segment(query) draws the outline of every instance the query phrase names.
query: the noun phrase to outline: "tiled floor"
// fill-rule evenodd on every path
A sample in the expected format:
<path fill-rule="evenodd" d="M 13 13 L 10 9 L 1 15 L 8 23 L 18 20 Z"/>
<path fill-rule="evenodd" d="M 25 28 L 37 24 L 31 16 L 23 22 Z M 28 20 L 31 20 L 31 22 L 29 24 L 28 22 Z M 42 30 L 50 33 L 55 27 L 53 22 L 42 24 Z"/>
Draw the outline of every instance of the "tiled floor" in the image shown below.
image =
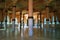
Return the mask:
<path fill-rule="evenodd" d="M 15 31 L 15 32 L 10 31 L 13 29 L 9 28 L 8 27 L 7 31 L 0 30 L 0 40 L 60 40 L 60 28 L 54 28 L 56 29 L 52 28 L 45 29 L 47 28 L 41 29 L 37 28 L 35 29 L 34 27 L 33 32 L 33 34 L 30 38 L 28 34 L 28 30 L 27 28 L 24 32 L 22 28 L 21 31 L 21 32 L 17 30 L 17 27 Z M 58 27 L 58 25 L 56 26 Z"/>

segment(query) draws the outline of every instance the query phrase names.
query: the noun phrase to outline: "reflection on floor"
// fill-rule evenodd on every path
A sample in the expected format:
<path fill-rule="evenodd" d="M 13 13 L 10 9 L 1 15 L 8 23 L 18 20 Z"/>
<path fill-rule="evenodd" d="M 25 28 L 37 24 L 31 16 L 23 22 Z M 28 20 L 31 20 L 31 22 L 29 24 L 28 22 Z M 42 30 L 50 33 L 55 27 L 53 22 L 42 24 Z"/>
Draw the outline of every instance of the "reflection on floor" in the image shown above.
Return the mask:
<path fill-rule="evenodd" d="M 43 29 L 37 28 L 33 28 L 33 33 L 32 37 L 29 37 L 28 33 L 28 29 L 27 27 L 25 31 L 23 28 L 22 28 L 19 32 L 17 27 L 15 28 L 15 32 L 13 31 L 12 33 L 12 28 L 11 27 L 7 28 L 7 30 L 6 31 L 2 30 L 0 30 L 0 40 L 60 40 L 60 26 L 58 25 L 54 25 L 56 26 L 53 25 L 49 25 L 47 28 L 47 24 L 46 26 L 45 24 Z M 55 26 L 53 27 L 51 26 Z"/>

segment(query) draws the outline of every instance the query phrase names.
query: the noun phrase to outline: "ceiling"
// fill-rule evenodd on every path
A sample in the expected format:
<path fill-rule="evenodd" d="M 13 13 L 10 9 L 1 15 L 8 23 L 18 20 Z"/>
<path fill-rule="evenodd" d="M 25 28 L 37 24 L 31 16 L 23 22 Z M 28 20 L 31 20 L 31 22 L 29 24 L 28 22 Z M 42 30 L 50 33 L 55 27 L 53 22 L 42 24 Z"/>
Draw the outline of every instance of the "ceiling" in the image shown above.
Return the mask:
<path fill-rule="evenodd" d="M 44 9 L 45 5 L 46 7 L 46 2 L 48 1 L 44 0 L 33 0 L 33 9 L 35 10 L 39 10 Z M 13 5 L 13 1 L 11 0 L 0 0 L 0 8 L 11 8 Z M 16 4 L 17 8 L 24 9 L 28 9 L 28 0 L 17 0 Z M 49 0 L 49 4 L 50 3 L 54 0 Z"/>
<path fill-rule="evenodd" d="M 36 11 L 44 10 L 46 8 L 46 4 L 47 0 L 33 0 L 33 10 Z M 60 13 L 60 5 L 60 0 L 48 0 L 50 8 L 50 11 L 57 11 L 55 10 L 59 11 L 58 13 Z M 28 8 L 28 0 L 17 0 L 15 6 L 16 4 L 16 9 L 19 10 L 25 10 L 23 9 L 27 10 Z M 0 8 L 4 8 L 3 9 L 5 8 L 11 10 L 11 9 L 13 5 L 13 1 L 11 0 L 0 0 Z M 16 0 L 14 0 L 14 1 L 15 1 Z"/>
<path fill-rule="evenodd" d="M 33 10 L 36 11 L 44 10 L 46 7 L 46 2 L 48 1 L 49 2 L 50 10 L 51 11 L 55 11 L 53 10 L 57 11 L 55 10 L 59 11 L 60 10 L 60 0 L 33 0 Z M 27 10 L 28 8 L 28 0 L 17 0 L 15 6 L 16 4 L 16 9 L 19 10 L 25 10 L 23 9 Z M 11 10 L 11 9 L 13 5 L 13 1 L 11 0 L 0 0 L 0 8 L 4 9 L 5 8 Z M 16 0 L 14 0 L 14 1 L 15 1 Z M 60 13 L 60 12 L 59 12 L 59 13 Z"/>

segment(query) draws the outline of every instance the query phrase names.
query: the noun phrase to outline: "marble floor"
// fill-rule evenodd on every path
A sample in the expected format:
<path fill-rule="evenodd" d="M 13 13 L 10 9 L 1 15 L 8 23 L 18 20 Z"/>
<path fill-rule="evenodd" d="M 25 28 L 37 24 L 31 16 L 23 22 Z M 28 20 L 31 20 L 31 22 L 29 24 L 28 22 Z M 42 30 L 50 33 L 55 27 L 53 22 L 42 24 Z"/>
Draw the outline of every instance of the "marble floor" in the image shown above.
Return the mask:
<path fill-rule="evenodd" d="M 43 29 L 37 28 L 33 28 L 33 35 L 31 36 L 28 35 L 28 31 L 29 32 L 27 27 L 25 31 L 23 28 L 19 31 L 18 30 L 16 27 L 15 31 L 12 31 L 12 28 L 7 28 L 7 30 L 0 30 L 0 40 L 60 40 L 60 25 L 58 28 L 58 25 L 55 25 L 55 27 L 49 26 L 51 27 L 46 28 L 45 26 L 47 25 L 44 25 L 44 28 Z"/>

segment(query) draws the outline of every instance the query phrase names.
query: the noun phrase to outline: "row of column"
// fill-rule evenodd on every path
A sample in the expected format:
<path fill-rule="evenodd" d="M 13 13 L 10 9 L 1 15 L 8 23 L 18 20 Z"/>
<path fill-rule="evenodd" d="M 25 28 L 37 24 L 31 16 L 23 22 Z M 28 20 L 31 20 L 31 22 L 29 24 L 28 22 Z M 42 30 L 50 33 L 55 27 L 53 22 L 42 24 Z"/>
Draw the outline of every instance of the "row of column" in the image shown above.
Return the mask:
<path fill-rule="evenodd" d="M 32 36 L 33 34 L 33 0 L 28 0 L 28 7 L 29 11 L 28 15 L 28 19 L 29 31 L 29 36 Z M 15 25 L 15 17 L 16 11 L 16 7 L 14 5 L 13 10 L 13 28 L 15 28 L 14 23 Z M 47 8 L 46 12 L 47 10 L 47 24 L 49 20 L 49 9 L 47 6 L 46 10 Z M 46 5 L 48 6 L 48 4 Z M 40 18 L 41 18 L 41 17 L 40 16 Z M 53 20 L 54 20 L 54 19 L 53 18 Z"/>
<path fill-rule="evenodd" d="M 32 36 L 33 34 L 33 0 L 28 0 L 28 7 L 29 11 L 28 15 L 28 19 L 29 31 L 29 36 Z M 15 29 L 15 18 L 16 10 L 16 6 L 13 6 L 13 32 Z"/>

